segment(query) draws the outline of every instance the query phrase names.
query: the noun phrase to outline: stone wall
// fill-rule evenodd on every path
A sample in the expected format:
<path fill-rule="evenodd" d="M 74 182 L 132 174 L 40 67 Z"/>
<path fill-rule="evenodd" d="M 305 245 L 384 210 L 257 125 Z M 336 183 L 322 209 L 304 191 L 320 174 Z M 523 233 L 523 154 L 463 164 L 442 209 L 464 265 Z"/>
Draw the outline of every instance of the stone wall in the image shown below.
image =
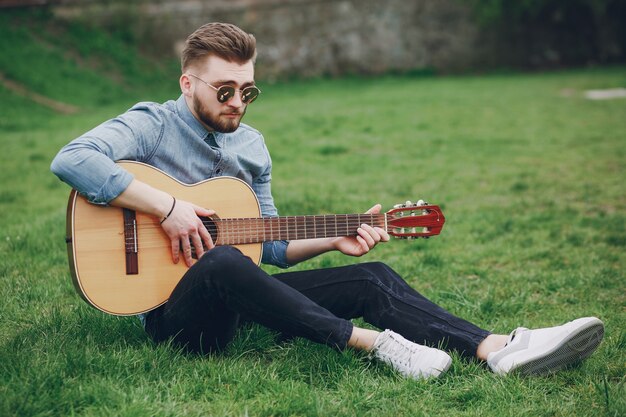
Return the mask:
<path fill-rule="evenodd" d="M 377 74 L 392 71 L 407 71 L 430 69 L 446 72 L 465 69 L 474 65 L 477 59 L 478 31 L 470 19 L 468 9 L 458 0 L 221 0 L 210 1 L 190 0 L 126 1 L 106 0 L 58 0 L 52 8 L 56 16 L 83 20 L 112 29 L 130 30 L 135 38 L 140 40 L 145 50 L 154 54 L 178 54 L 185 37 L 201 24 L 211 21 L 223 21 L 236 24 L 256 36 L 259 50 L 257 69 L 259 78 L 311 77 L 323 75 L 362 74 Z"/>

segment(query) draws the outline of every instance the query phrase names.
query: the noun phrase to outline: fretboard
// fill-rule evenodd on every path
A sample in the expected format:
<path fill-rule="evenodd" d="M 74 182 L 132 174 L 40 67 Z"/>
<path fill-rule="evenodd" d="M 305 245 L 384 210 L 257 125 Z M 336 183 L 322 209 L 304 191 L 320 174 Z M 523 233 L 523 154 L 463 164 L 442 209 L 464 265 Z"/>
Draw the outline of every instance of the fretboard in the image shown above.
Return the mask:
<path fill-rule="evenodd" d="M 357 230 L 363 223 L 376 227 L 386 228 L 385 221 L 385 214 L 343 214 L 335 215 L 295 216 L 256 218 L 215 219 L 210 220 L 217 226 L 217 245 L 234 245 L 260 243 L 265 241 L 310 239 L 343 236 L 353 236 L 357 234 Z M 207 228 L 211 229 L 209 222 L 205 221 Z"/>

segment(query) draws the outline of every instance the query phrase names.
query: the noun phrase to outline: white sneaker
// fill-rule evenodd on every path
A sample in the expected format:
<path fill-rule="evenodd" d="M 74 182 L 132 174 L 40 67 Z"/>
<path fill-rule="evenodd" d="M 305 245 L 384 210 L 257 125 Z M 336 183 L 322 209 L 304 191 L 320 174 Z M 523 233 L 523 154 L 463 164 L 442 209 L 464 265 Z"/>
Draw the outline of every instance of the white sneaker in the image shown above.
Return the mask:
<path fill-rule="evenodd" d="M 499 374 L 506 374 L 516 371 L 523 375 L 548 373 L 556 371 L 587 357 L 599 346 L 604 334 L 604 326 L 602 321 L 594 317 L 587 317 L 578 319 L 556 327 L 531 330 L 522 327 L 518 328 L 511 333 L 509 340 L 503 349 L 489 354 L 487 362 L 492 371 Z"/>
<path fill-rule="evenodd" d="M 451 357 L 446 353 L 440 350 L 420 345 L 410 341 L 398 334 L 390 330 L 386 330 L 379 335 L 374 343 L 371 355 L 384 362 L 390 365 L 403 375 L 417 379 L 436 377 L 448 370 L 452 361 Z"/>

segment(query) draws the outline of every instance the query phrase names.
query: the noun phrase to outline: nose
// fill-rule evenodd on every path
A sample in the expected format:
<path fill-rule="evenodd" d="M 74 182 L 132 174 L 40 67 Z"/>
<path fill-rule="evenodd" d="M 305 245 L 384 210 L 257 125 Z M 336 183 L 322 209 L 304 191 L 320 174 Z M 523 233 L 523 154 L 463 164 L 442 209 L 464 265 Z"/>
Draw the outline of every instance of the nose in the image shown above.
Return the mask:
<path fill-rule="evenodd" d="M 242 107 L 244 104 L 242 100 L 241 99 L 242 92 L 240 90 L 236 90 L 235 93 L 231 99 L 226 102 L 227 105 L 231 107 L 238 108 Z"/>

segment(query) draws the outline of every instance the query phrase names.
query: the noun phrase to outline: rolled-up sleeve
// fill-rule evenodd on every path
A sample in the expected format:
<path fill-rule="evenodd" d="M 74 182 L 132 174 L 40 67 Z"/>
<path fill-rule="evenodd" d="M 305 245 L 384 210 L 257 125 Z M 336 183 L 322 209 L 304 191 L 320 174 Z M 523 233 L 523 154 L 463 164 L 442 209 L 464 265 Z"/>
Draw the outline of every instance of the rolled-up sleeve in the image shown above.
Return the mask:
<path fill-rule="evenodd" d="M 126 189 L 133 179 L 132 175 L 113 162 L 124 159 L 133 160 L 140 160 L 146 152 L 141 135 L 146 134 L 136 132 L 158 132 L 158 121 L 153 113 L 148 111 L 144 110 L 130 111 L 123 115 L 105 122 L 71 142 L 62 148 L 51 163 L 51 171 L 62 180 L 74 188 L 91 202 L 97 204 L 106 204 L 117 197 Z M 142 129 L 136 129 L 132 126 L 143 123 Z M 145 128 L 146 123 L 150 128 Z"/>
<path fill-rule="evenodd" d="M 275 206 L 271 191 L 271 173 L 272 165 L 269 153 L 265 148 L 267 164 L 262 174 L 254 180 L 253 189 L 259 201 L 263 217 L 273 217 L 278 216 L 278 211 Z M 263 250 L 262 263 L 274 265 L 283 268 L 287 268 L 291 266 L 288 262 L 286 254 L 287 247 L 289 242 L 284 240 L 265 242 L 263 245 Z"/>
<path fill-rule="evenodd" d="M 287 260 L 286 252 L 289 242 L 284 240 L 279 241 L 264 242 L 263 246 L 263 250 L 262 263 L 267 264 L 273 265 L 277 266 L 281 268 L 287 268 L 291 266 Z"/>

